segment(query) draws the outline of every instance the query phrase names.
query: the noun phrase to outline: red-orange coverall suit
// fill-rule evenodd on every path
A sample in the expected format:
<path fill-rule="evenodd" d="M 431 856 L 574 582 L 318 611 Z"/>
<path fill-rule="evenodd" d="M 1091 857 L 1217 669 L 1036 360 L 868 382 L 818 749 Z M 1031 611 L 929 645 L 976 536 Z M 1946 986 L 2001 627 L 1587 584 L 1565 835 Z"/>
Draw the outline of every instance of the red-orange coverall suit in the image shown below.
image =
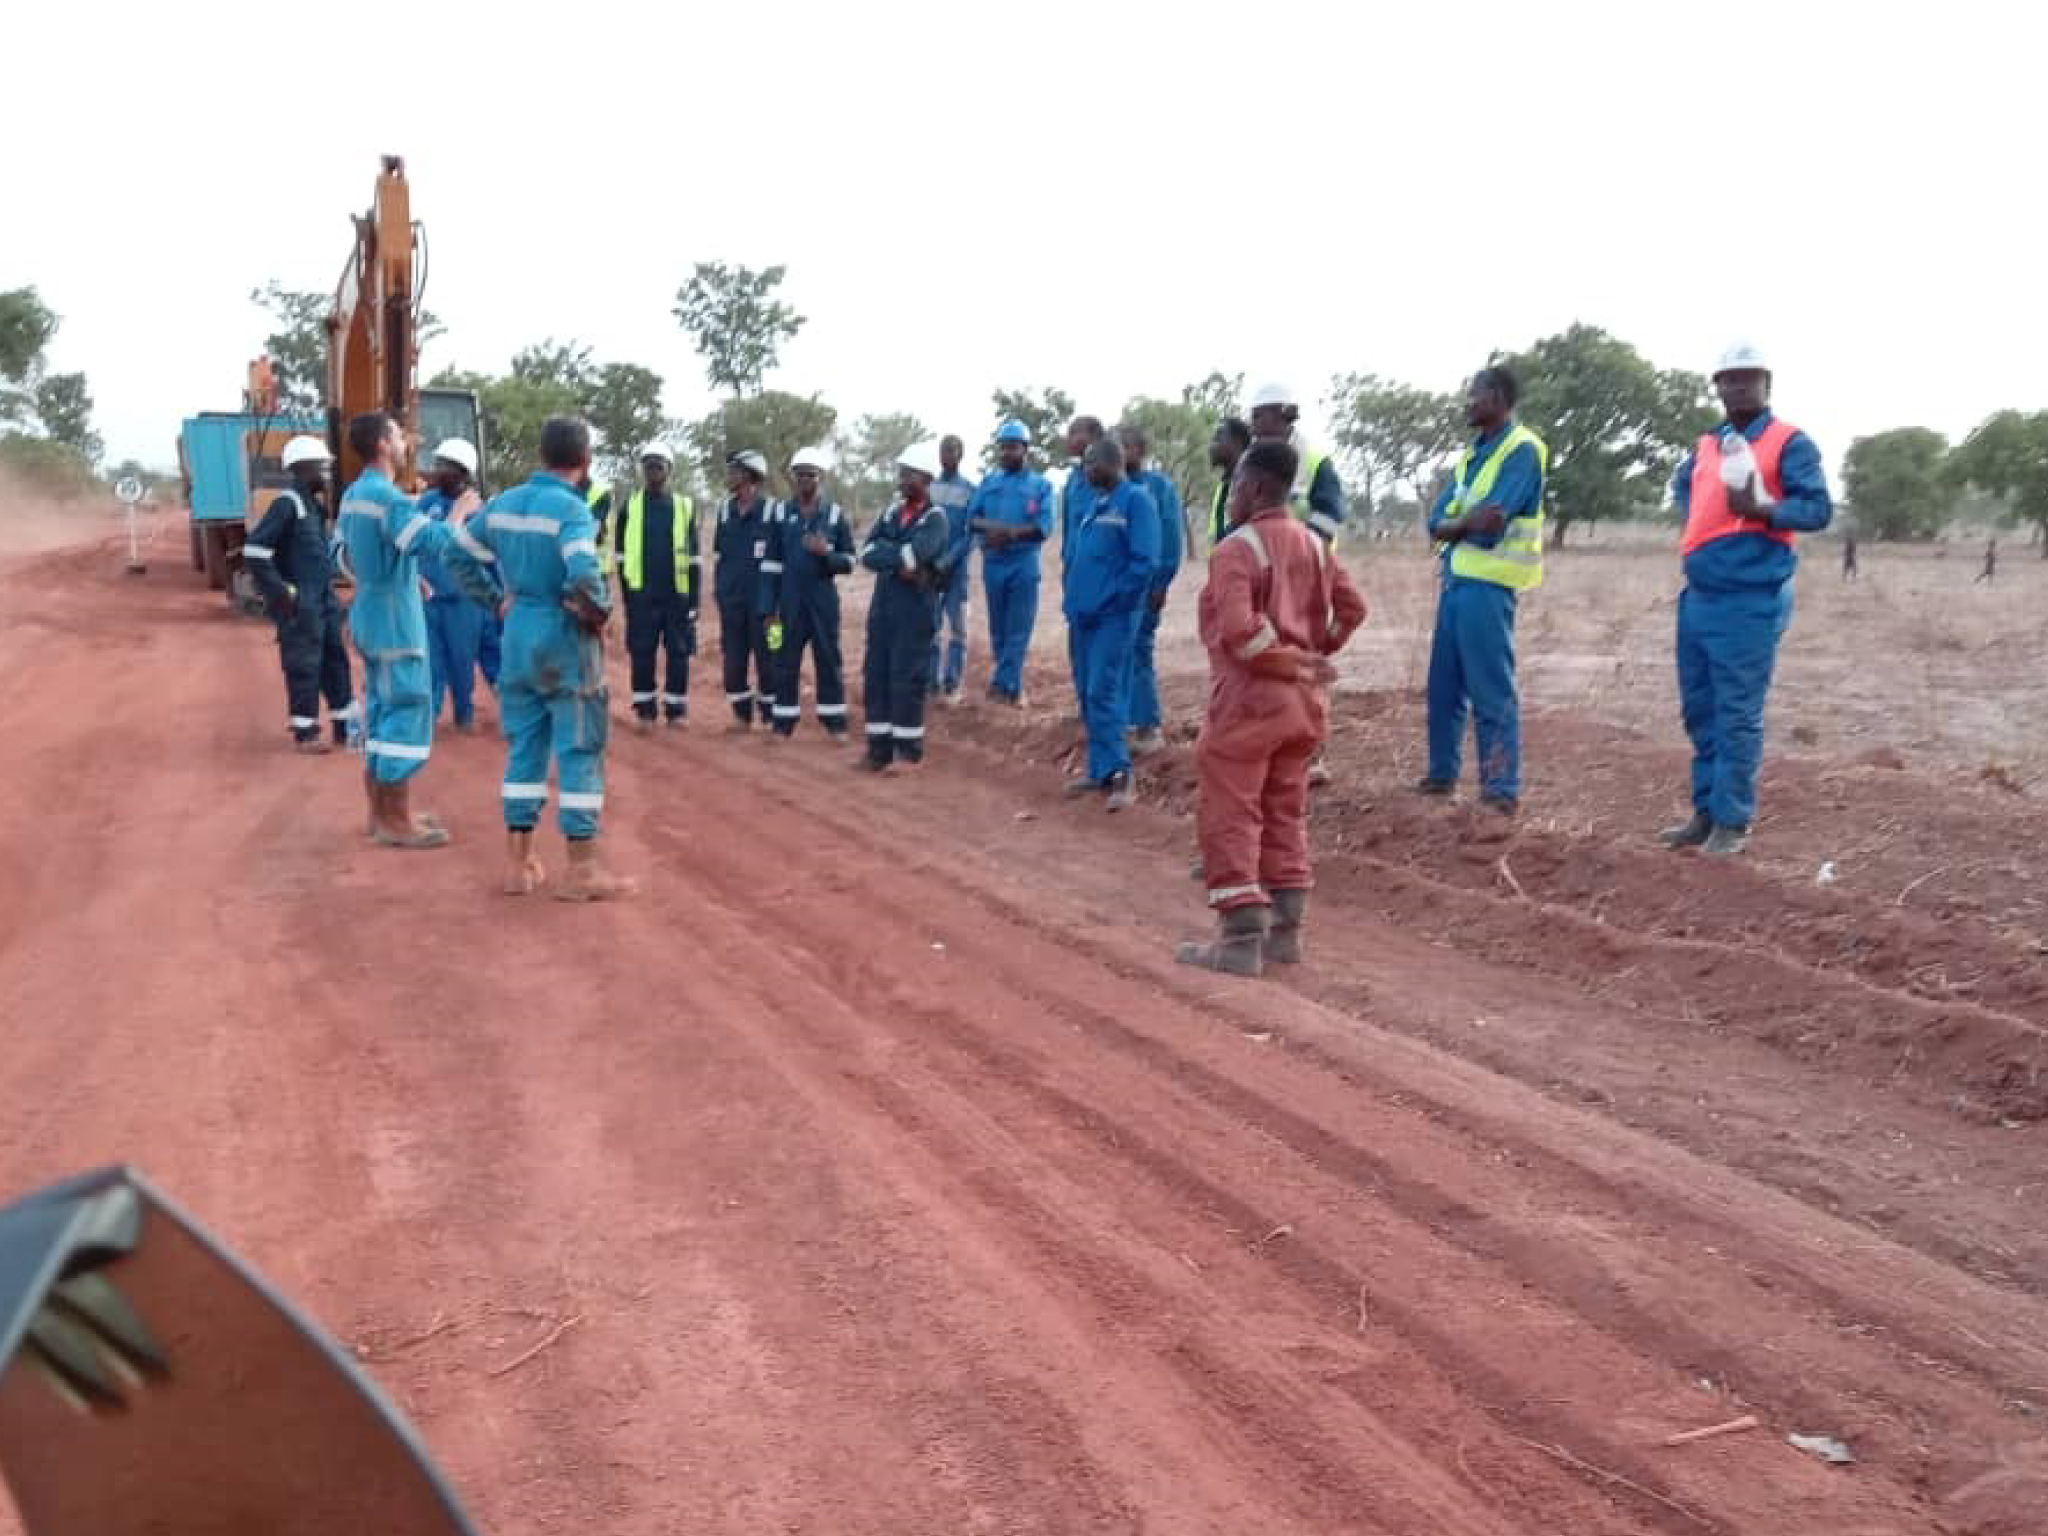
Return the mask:
<path fill-rule="evenodd" d="M 1280 644 L 1321 656 L 1334 653 L 1366 617 L 1366 603 L 1344 569 L 1318 536 L 1281 506 L 1257 512 L 1214 547 L 1199 604 L 1199 631 L 1210 657 L 1212 688 L 1197 754 L 1200 782 L 1198 832 L 1209 905 L 1220 911 L 1269 903 L 1270 891 L 1308 890 L 1313 884 L 1306 820 L 1309 762 L 1327 733 L 1328 700 L 1321 686 L 1260 675 L 1250 667 L 1256 656 Z"/>

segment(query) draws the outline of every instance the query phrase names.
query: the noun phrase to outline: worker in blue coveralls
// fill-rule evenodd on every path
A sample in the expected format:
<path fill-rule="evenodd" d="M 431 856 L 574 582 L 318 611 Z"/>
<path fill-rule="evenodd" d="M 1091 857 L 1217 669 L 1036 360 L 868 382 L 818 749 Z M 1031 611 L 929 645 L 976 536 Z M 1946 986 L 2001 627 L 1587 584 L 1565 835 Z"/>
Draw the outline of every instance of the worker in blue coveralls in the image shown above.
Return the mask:
<path fill-rule="evenodd" d="M 1071 548 L 1063 603 L 1080 675 L 1086 754 L 1085 771 L 1067 782 L 1064 793 L 1073 798 L 1100 790 L 1111 812 L 1133 804 L 1134 792 L 1127 739 L 1132 646 L 1159 559 L 1159 514 L 1147 489 L 1125 477 L 1123 447 L 1107 437 L 1088 446 L 1083 463 L 1091 492 L 1070 532 Z"/>
<path fill-rule="evenodd" d="M 302 434 L 286 442 L 279 460 L 293 482 L 273 500 L 241 549 L 246 567 L 274 624 L 287 691 L 288 723 L 296 752 L 321 756 L 332 749 L 320 736 L 318 710 L 323 693 L 328 703 L 334 745 L 345 745 L 356 712 L 348 657 L 341 634 L 342 616 L 332 587 L 334 568 L 328 544 L 325 488 L 332 457 L 324 439 Z"/>
<path fill-rule="evenodd" d="M 1063 601 L 1072 561 L 1075 523 L 1091 503 L 1095 494 L 1085 470 L 1084 461 L 1087 448 L 1105 439 L 1105 428 L 1098 417 L 1080 414 L 1069 423 L 1065 438 L 1069 463 L 1060 498 L 1061 560 Z M 1082 671 L 1077 636 L 1070 624 L 1068 631 L 1068 658 L 1077 704 L 1077 718 L 1086 716 L 1080 702 L 1083 694 Z"/>
<path fill-rule="evenodd" d="M 590 428 L 580 419 L 558 415 L 545 421 L 541 435 L 542 468 L 525 482 L 494 497 L 481 514 L 458 527 L 446 563 L 465 591 L 497 607 L 506 620 L 499 699 L 509 748 L 501 795 L 507 835 L 507 867 L 503 887 L 508 894 L 529 895 L 545 882 L 547 872 L 532 843 L 546 798 L 551 756 L 557 776 L 558 823 L 567 843 L 568 869 L 553 893 L 564 901 L 595 901 L 631 895 L 633 884 L 603 869 L 597 850 L 609 717 L 601 638 L 610 616 L 609 593 L 599 558 L 596 521 L 577 485 L 590 460 Z"/>
<path fill-rule="evenodd" d="M 829 457 L 822 447 L 801 448 L 790 462 L 795 497 L 782 505 L 780 576 L 763 576 L 773 589 L 763 597 L 771 612 L 771 641 L 778 667 L 771 741 L 792 736 L 801 718 L 801 666 L 807 648 L 813 659 L 817 719 L 835 745 L 847 742 L 849 727 L 842 654 L 839 581 L 854 571 L 856 558 L 850 522 L 841 508 L 822 492 Z"/>
<path fill-rule="evenodd" d="M 496 617 L 465 594 L 436 555 L 423 552 L 419 565 L 427 586 L 426 605 L 433 716 L 439 721 L 443 697 L 452 697 L 454 728 L 463 733 L 474 732 L 474 689 L 487 627 Z M 429 485 L 419 498 L 419 508 L 437 521 L 446 522 L 459 496 L 474 484 L 478 458 L 473 444 L 453 437 L 436 446 L 428 477 Z"/>
<path fill-rule="evenodd" d="M 1771 412 L 1772 376 L 1766 359 L 1751 345 L 1737 345 L 1723 355 L 1712 378 L 1727 419 L 1701 439 L 1676 472 L 1672 491 L 1683 520 L 1681 550 L 1685 585 L 1678 603 L 1677 664 L 1683 723 L 1693 746 L 1690 819 L 1661 834 L 1665 845 L 1725 857 L 1744 850 L 1754 817 L 1764 709 L 1777 649 L 1792 614 L 1796 534 L 1826 529 L 1833 514 L 1820 451 L 1805 433 Z"/>
<path fill-rule="evenodd" d="M 1506 368 L 1481 369 L 1469 382 L 1466 421 L 1477 433 L 1429 514 L 1428 527 L 1443 565 L 1428 677 L 1427 708 L 1428 771 L 1415 788 L 1426 796 L 1450 796 L 1457 786 L 1468 707 L 1475 725 L 1482 807 L 1511 817 L 1518 810 L 1522 789 L 1513 628 L 1519 594 L 1541 585 L 1543 552 L 1543 510 L 1548 451 L 1541 438 L 1513 418 L 1519 383 Z"/>
<path fill-rule="evenodd" d="M 447 845 L 450 835 L 435 818 L 411 810 L 409 785 L 431 756 L 433 717 L 427 628 L 418 559 L 423 554 L 445 555 L 452 542 L 451 525 L 468 516 L 481 500 L 472 488 L 452 505 L 448 522 L 436 522 L 398 489 L 392 477 L 406 458 L 406 440 L 400 423 L 386 411 L 355 415 L 348 424 L 349 443 L 365 464 L 361 475 L 341 494 L 336 531 L 357 587 L 349 612 L 349 635 L 364 662 L 365 787 L 369 803 L 369 835 L 380 845 L 411 850 Z"/>
<path fill-rule="evenodd" d="M 765 493 L 769 470 L 765 456 L 756 450 L 742 450 L 728 456 L 726 467 L 729 496 L 720 505 L 714 528 L 714 594 L 719 612 L 724 685 L 733 716 L 727 732 L 745 733 L 757 719 L 764 724 L 771 722 L 775 683 L 774 661 L 767 644 L 768 613 L 761 608 L 765 577 L 780 578 L 779 555 L 770 551 L 780 539 L 776 504 Z"/>
<path fill-rule="evenodd" d="M 1045 477 L 1028 466 L 1029 431 L 1020 420 L 1004 420 L 996 434 L 997 468 L 983 478 L 969 507 L 969 527 L 980 542 L 994 666 L 988 692 L 991 700 L 1020 708 L 1025 703 L 1023 673 L 1036 618 L 1041 577 L 1040 556 L 1053 527 L 1053 489 Z"/>
<path fill-rule="evenodd" d="M 943 436 L 939 448 L 941 472 L 932 484 L 932 499 L 947 515 L 950 539 L 945 559 L 948 576 L 940 605 L 940 630 L 935 636 L 930 691 L 949 705 L 957 703 L 965 670 L 969 605 L 969 566 L 974 543 L 967 511 L 978 483 L 959 470 L 965 447 L 958 435 Z"/>
<path fill-rule="evenodd" d="M 930 443 L 909 447 L 898 457 L 898 500 L 874 523 L 860 552 L 859 563 L 877 576 L 868 611 L 863 697 L 867 750 L 856 766 L 872 772 L 906 772 L 916 770 L 924 760 L 924 715 L 940 590 L 946 578 L 942 563 L 950 536 L 947 517 L 931 500 L 931 487 L 941 470 L 937 454 Z"/>
<path fill-rule="evenodd" d="M 1160 535 L 1158 555 L 1132 647 L 1129 715 L 1131 756 L 1139 758 L 1164 747 L 1155 655 L 1157 634 L 1171 585 L 1180 568 L 1183 555 L 1182 502 L 1171 478 L 1146 466 L 1150 440 L 1141 426 L 1125 422 L 1115 432 L 1124 454 L 1126 478 L 1149 492 L 1158 513 Z"/>

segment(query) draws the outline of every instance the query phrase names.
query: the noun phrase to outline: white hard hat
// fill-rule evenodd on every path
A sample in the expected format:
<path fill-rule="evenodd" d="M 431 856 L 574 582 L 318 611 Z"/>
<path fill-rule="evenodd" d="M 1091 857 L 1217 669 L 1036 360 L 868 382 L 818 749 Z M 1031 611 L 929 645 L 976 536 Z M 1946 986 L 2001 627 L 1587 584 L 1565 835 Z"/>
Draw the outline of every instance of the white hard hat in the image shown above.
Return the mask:
<path fill-rule="evenodd" d="M 443 460 L 459 465 L 473 477 L 478 471 L 478 456 L 475 447 L 469 441 L 459 438 L 449 438 L 443 440 L 435 449 L 432 456 L 436 461 Z"/>
<path fill-rule="evenodd" d="M 798 451 L 791 459 L 791 469 L 812 468 L 822 473 L 830 470 L 830 459 L 826 450 L 820 446 L 806 446 Z"/>
<path fill-rule="evenodd" d="M 650 442 L 640 449 L 637 458 L 643 462 L 650 459 L 658 460 L 672 468 L 674 463 L 674 454 L 667 444 L 660 442 Z"/>
<path fill-rule="evenodd" d="M 1274 406 L 1282 407 L 1298 405 L 1297 397 L 1291 388 L 1284 383 L 1270 381 L 1261 385 L 1254 393 L 1250 402 L 1250 409 Z"/>
<path fill-rule="evenodd" d="M 728 455 L 728 467 L 735 467 L 749 470 L 764 482 L 768 476 L 768 467 L 765 457 L 757 450 L 745 450 Z"/>
<path fill-rule="evenodd" d="M 1730 346 L 1724 351 L 1715 367 L 1714 377 L 1734 370 L 1751 369 L 1769 373 L 1770 366 L 1761 350 L 1753 344 L 1746 342 L 1739 342 Z"/>
<path fill-rule="evenodd" d="M 897 458 L 898 466 L 936 479 L 942 473 L 937 444 L 931 440 L 911 445 L 903 450 Z"/>
<path fill-rule="evenodd" d="M 300 463 L 330 462 L 333 457 L 324 441 L 317 436 L 304 434 L 292 437 L 283 448 L 280 458 L 282 466 L 288 469 Z"/>

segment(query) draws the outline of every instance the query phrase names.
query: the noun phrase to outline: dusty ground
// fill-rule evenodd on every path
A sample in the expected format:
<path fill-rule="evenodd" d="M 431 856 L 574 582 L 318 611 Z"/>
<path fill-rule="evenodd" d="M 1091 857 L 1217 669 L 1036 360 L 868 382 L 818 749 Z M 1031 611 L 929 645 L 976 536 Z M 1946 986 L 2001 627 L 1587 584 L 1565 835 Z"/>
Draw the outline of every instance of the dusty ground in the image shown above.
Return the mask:
<path fill-rule="evenodd" d="M 1623 551 L 1575 558 L 1528 617 L 1530 812 L 1511 840 L 1483 841 L 1459 808 L 1414 805 L 1423 569 L 1375 550 L 1364 567 L 1376 628 L 1351 664 L 1318 838 L 1328 852 L 1309 967 L 1261 985 L 1206 978 L 1165 961 L 1171 939 L 1196 929 L 1184 743 L 1154 767 L 1139 812 L 1114 820 L 1055 796 L 1070 736 L 1046 644 L 1031 714 L 950 713 L 920 781 L 871 782 L 808 734 L 780 750 L 697 732 L 617 744 L 608 827 L 644 898 L 588 911 L 494 897 L 497 742 L 444 739 L 423 785 L 459 837 L 442 855 L 376 853 L 359 840 L 355 760 L 284 753 L 274 649 L 173 561 L 126 582 L 111 548 L 13 556 L 0 571 L 0 671 L 7 702 L 0 809 L 0 1182 L 11 1192 L 110 1158 L 134 1160 L 311 1308 L 406 1406 L 492 1532 L 1531 1533 L 2038 1536 L 2048 1525 L 2047 809 L 2016 785 L 2042 770 L 2039 696 L 1996 693 L 2039 669 L 2047 577 L 2018 559 L 1995 593 L 1969 592 L 1970 563 L 1870 561 L 1859 589 L 1809 583 L 1785 668 L 1755 860 L 1716 868 L 1645 843 L 1680 797 L 1667 667 L 1669 567 Z M 1845 1437 L 1858 1465 L 1829 1469 L 1784 1443 L 1794 1430 Z M 1661 1437 L 1746 1413 L 1763 1428 L 1675 1450 Z M 1199 663 L 1183 637 L 1169 691 L 1184 719 L 1200 699 Z M 1881 703 L 1885 678 L 1926 679 L 1927 705 Z M 1956 641 L 1932 654 L 1899 647 L 1917 625 Z M 514 1371 L 492 1374 L 572 1319 L 557 1342 Z"/>

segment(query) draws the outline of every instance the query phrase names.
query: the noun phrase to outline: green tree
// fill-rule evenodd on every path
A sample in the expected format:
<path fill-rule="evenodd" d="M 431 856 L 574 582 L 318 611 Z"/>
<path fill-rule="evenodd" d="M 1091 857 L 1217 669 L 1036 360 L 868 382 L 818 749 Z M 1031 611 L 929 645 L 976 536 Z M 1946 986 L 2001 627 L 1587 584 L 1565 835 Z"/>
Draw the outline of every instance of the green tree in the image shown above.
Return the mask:
<path fill-rule="evenodd" d="M 1336 375 L 1326 400 L 1331 412 L 1334 444 L 1342 457 L 1347 487 L 1354 487 L 1371 513 L 1381 510 L 1404 488 L 1416 503 L 1428 504 L 1438 480 L 1466 437 L 1462 403 L 1456 395 L 1425 390 L 1366 373 Z"/>
<path fill-rule="evenodd" d="M 1043 471 L 1053 465 L 1066 462 L 1065 427 L 1078 410 L 1072 397 L 1056 386 L 1042 389 L 998 389 L 993 392 L 994 418 L 990 443 L 984 443 L 984 467 L 994 463 L 992 440 L 994 429 L 1013 417 L 1023 423 L 1032 437 L 1028 458 L 1033 468 Z"/>
<path fill-rule="evenodd" d="M 8 428 L 9 464 L 43 489 L 69 495 L 88 483 L 103 448 L 91 425 L 92 399 L 83 373 L 49 373 L 45 354 L 61 323 L 32 286 L 0 293 L 0 428 Z"/>
<path fill-rule="evenodd" d="M 736 398 L 760 392 L 767 373 L 776 365 L 782 344 L 797 335 L 806 319 L 774 296 L 788 270 L 781 264 L 757 270 L 720 263 L 696 263 L 691 279 L 678 290 L 673 312 L 703 358 L 709 383 Z"/>
<path fill-rule="evenodd" d="M 790 459 L 802 447 L 831 442 L 838 412 L 816 396 L 801 396 L 769 389 L 749 398 L 730 400 L 686 430 L 687 441 L 709 485 L 723 487 L 725 459 L 732 453 L 752 449 L 762 453 L 770 468 L 770 495 L 786 496 L 791 492 L 786 470 Z"/>
<path fill-rule="evenodd" d="M 1596 327 L 1576 323 L 1563 333 L 1543 338 L 1522 351 L 1495 359 L 1514 371 L 1522 390 L 1518 414 L 1549 446 L 1548 502 L 1553 544 L 1561 545 L 1571 524 L 1649 513 L 1662 505 L 1672 471 L 1685 452 L 1715 420 L 1704 377 L 1681 371 L 1659 371 L 1631 346 Z"/>
<path fill-rule="evenodd" d="M 1844 459 L 1844 489 L 1860 532 L 1874 540 L 1919 540 L 1933 538 L 1947 522 L 1955 502 L 1955 481 L 1946 471 L 1948 445 L 1942 434 L 1927 428 L 1906 426 L 1852 441 Z"/>
<path fill-rule="evenodd" d="M 275 278 L 250 293 L 250 301 L 271 314 L 274 327 L 262 344 L 272 363 L 280 406 L 289 413 L 318 410 L 326 393 L 328 344 L 326 320 L 333 306 L 332 296 L 316 292 L 287 290 Z"/>
<path fill-rule="evenodd" d="M 91 427 L 93 401 L 83 373 L 72 372 L 60 374 L 45 374 L 36 382 L 34 394 L 35 410 L 47 437 L 54 442 L 71 449 L 89 464 L 97 464 L 102 452 L 102 439 Z"/>
<path fill-rule="evenodd" d="M 1184 505 L 1198 510 L 1205 507 L 1217 477 L 1207 458 L 1218 415 L 1214 410 L 1192 401 L 1192 386 L 1178 401 L 1137 396 L 1126 402 L 1115 425 L 1133 424 L 1146 434 L 1152 463 L 1174 483 Z"/>
<path fill-rule="evenodd" d="M 34 404 L 34 380 L 42 372 L 44 352 L 57 331 L 58 319 L 42 301 L 36 288 L 26 287 L 0 293 L 0 423 L 24 422 L 30 417 Z"/>
<path fill-rule="evenodd" d="M 1950 478 L 1954 483 L 1969 485 L 2002 501 L 2009 520 L 2030 524 L 2042 548 L 2043 557 L 2048 559 L 2048 411 L 2030 414 L 2005 409 L 1984 420 L 1950 456 Z"/>
<path fill-rule="evenodd" d="M 662 377 L 651 370 L 631 363 L 608 363 L 599 368 L 585 396 L 585 413 L 599 440 L 598 462 L 604 473 L 617 480 L 632 474 L 639 448 L 666 435 L 669 423 L 662 410 Z"/>
<path fill-rule="evenodd" d="M 851 517 L 858 523 L 871 514 L 886 508 L 894 497 L 897 483 L 896 460 L 904 449 L 933 435 L 917 417 L 905 412 L 863 416 L 836 441 L 837 487 Z"/>

